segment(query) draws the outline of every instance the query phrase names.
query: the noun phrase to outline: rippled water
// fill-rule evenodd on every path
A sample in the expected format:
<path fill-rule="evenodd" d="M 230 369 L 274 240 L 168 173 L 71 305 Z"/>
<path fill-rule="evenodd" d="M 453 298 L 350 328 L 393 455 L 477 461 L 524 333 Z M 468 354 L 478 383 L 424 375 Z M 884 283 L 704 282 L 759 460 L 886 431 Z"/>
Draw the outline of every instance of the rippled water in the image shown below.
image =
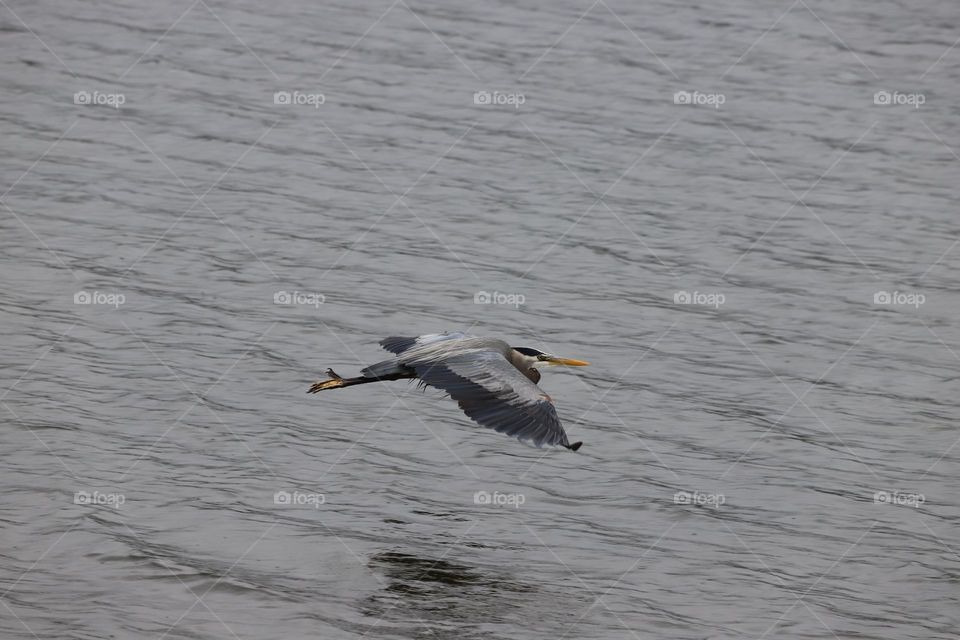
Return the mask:
<path fill-rule="evenodd" d="M 953 638 L 960 618 L 958 390 L 958 87 L 957 8 L 889 2 L 644 4 L 607 0 L 522 6 L 434 3 L 55 3 L 8 3 L 0 13 L 2 186 L 3 483 L 0 629 L 4 638 Z M 473 425 L 448 399 L 403 383 L 311 396 L 303 392 L 329 366 L 345 376 L 382 357 L 379 337 L 459 329 L 594 362 L 587 370 L 545 373 L 543 381 L 580 452 L 535 450 Z"/>

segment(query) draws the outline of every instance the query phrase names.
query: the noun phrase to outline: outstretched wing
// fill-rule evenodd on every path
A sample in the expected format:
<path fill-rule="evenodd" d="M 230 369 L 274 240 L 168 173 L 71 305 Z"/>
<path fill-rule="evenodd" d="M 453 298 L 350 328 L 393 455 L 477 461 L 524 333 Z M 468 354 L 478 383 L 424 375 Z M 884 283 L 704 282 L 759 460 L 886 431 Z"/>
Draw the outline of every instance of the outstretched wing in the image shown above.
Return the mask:
<path fill-rule="evenodd" d="M 430 334 L 412 337 L 402 337 L 396 336 L 384 338 L 379 343 L 384 349 L 398 355 L 413 348 L 423 346 L 437 342 L 447 340 L 454 340 L 467 338 L 466 334 L 459 332 L 445 332 L 438 334 Z"/>
<path fill-rule="evenodd" d="M 545 445 L 558 445 L 576 449 L 580 444 L 570 445 L 551 400 L 539 387 L 526 377 L 497 350 L 476 350 L 469 352 L 438 358 L 409 359 L 403 363 L 407 366 L 413 368 L 422 381 L 445 391 L 457 402 L 464 413 L 480 425 L 534 444 L 539 447 Z"/>

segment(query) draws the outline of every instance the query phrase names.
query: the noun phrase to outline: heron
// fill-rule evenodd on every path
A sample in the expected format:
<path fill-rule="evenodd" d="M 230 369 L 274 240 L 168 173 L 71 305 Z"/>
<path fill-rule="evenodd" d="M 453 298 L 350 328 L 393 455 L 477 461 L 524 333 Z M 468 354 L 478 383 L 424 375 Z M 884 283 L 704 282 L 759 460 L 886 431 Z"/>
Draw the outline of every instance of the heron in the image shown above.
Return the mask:
<path fill-rule="evenodd" d="M 528 347 L 512 347 L 505 341 L 494 338 L 469 336 L 461 332 L 445 332 L 411 337 L 388 337 L 380 341 L 379 345 L 396 356 L 363 368 L 359 377 L 343 378 L 330 369 L 326 372 L 330 379 L 317 382 L 308 389 L 308 393 L 369 383 L 405 379 L 418 379 L 420 385 L 434 387 L 447 393 L 468 417 L 480 425 L 539 447 L 558 445 L 577 452 L 583 442 L 570 444 L 558 416 L 551 397 L 538 386 L 541 376 L 539 369 L 554 366 L 588 366 L 588 362 L 560 357 Z"/>

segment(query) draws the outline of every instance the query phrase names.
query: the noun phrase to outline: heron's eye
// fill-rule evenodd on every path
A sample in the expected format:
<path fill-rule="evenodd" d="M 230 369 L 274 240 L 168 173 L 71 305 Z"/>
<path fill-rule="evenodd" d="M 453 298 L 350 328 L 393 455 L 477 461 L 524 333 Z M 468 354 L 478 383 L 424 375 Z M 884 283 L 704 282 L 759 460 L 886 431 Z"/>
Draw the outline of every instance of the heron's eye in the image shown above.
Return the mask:
<path fill-rule="evenodd" d="M 543 361 L 548 359 L 548 356 L 544 355 L 540 354 L 542 355 L 538 355 L 537 358 L 539 361 Z"/>

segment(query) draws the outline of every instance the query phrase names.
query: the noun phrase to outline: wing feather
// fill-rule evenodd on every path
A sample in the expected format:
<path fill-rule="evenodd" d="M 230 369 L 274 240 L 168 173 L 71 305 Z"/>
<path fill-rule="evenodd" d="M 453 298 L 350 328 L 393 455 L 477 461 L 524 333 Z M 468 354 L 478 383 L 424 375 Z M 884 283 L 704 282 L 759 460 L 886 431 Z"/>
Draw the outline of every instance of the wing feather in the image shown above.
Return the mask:
<path fill-rule="evenodd" d="M 430 385 L 445 391 L 457 402 L 464 413 L 480 425 L 534 444 L 538 446 L 549 445 L 570 446 L 554 406 L 546 394 L 494 348 L 458 352 L 449 356 L 441 356 L 434 350 L 427 350 L 422 357 L 401 358 L 404 365 L 413 368 L 421 380 Z"/>
<path fill-rule="evenodd" d="M 445 332 L 438 334 L 429 334 L 411 337 L 393 336 L 385 338 L 379 342 L 384 349 L 398 355 L 415 348 L 432 344 L 440 341 L 462 339 L 467 337 L 463 332 Z"/>

